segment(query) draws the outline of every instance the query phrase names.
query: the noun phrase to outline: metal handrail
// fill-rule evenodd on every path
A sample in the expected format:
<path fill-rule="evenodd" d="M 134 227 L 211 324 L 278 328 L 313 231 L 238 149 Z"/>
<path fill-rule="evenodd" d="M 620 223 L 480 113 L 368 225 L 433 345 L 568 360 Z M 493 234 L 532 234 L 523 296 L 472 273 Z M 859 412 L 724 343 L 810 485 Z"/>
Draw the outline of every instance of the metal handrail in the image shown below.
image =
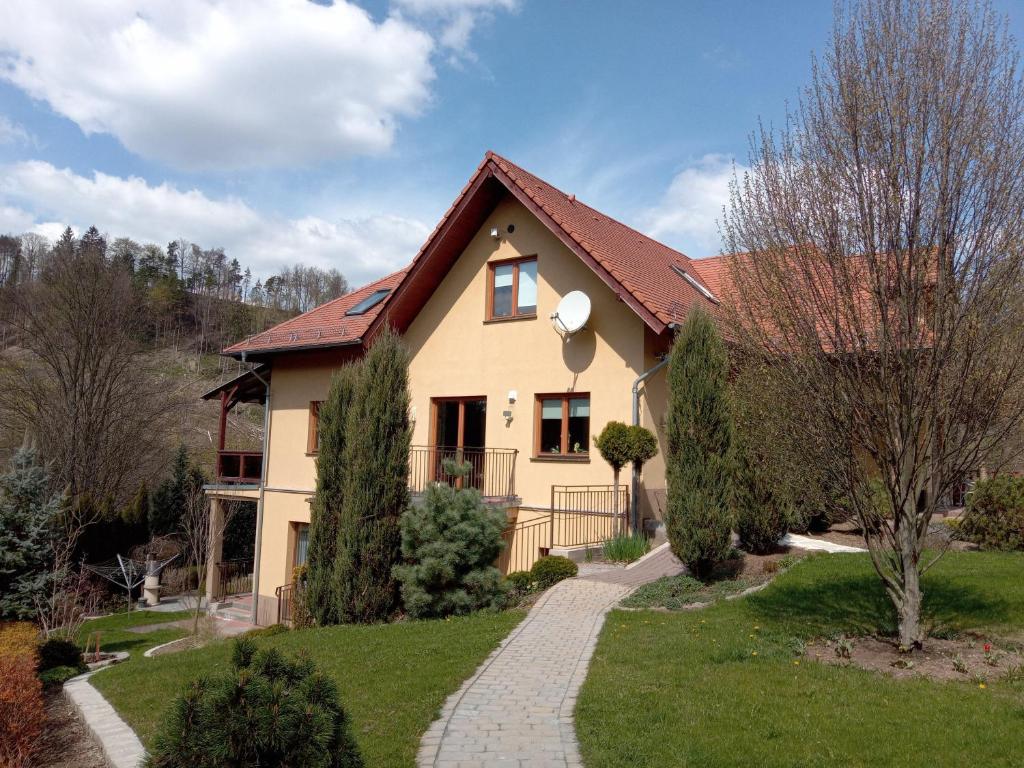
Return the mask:
<path fill-rule="evenodd" d="M 515 498 L 515 471 L 518 449 L 487 447 L 470 447 L 427 445 L 410 446 L 410 461 L 409 484 L 412 493 L 423 493 L 431 482 L 451 483 L 460 487 L 475 487 L 485 498 L 510 499 Z M 445 472 L 445 463 L 449 460 L 470 465 L 469 474 L 460 479 Z"/>

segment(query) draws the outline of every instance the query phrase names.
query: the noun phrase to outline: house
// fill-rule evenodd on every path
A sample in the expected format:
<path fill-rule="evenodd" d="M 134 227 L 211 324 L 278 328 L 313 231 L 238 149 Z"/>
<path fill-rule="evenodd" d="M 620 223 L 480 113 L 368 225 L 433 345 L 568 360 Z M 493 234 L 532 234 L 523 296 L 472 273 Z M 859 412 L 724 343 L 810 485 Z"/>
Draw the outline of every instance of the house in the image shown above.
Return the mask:
<path fill-rule="evenodd" d="M 257 501 L 256 558 L 252 569 L 253 615 L 261 625 L 286 617 L 292 568 L 304 562 L 316 468 L 318 404 L 326 397 L 332 373 L 344 361 L 359 357 L 381 327 L 389 323 L 402 334 L 411 354 L 410 374 L 412 438 L 409 485 L 415 495 L 441 474 L 441 458 L 458 455 L 473 465 L 468 479 L 492 503 L 506 508 L 510 522 L 501 566 L 505 571 L 526 568 L 545 551 L 578 551 L 624 528 L 627 511 L 650 526 L 661 518 L 665 489 L 663 418 L 668 394 L 662 362 L 670 348 L 674 328 L 696 306 L 715 313 L 718 301 L 702 274 L 703 265 L 592 208 L 494 153 L 488 154 L 408 267 L 224 350 L 255 368 L 205 395 L 222 401 L 222 420 L 216 481 L 207 487 L 216 518 L 227 500 Z M 593 436 L 611 420 L 640 423 L 657 433 L 662 453 L 644 467 L 642 476 L 612 487 L 612 470 L 593 449 Z M 238 402 L 263 402 L 267 407 L 263 453 L 225 450 L 226 413 Z M 583 329 L 569 335 L 553 316 L 564 296 L 579 290 L 589 299 L 590 310 Z M 214 562 L 207 581 L 213 597 L 248 567 Z M 711 270 L 721 279 L 720 263 Z"/>

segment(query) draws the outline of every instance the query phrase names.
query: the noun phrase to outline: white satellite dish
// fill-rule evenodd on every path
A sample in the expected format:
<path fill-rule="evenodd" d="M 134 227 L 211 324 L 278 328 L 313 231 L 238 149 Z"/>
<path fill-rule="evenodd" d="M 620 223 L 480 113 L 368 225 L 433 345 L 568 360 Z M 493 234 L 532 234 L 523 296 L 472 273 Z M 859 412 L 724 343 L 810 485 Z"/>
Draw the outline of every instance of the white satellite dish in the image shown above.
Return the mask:
<path fill-rule="evenodd" d="M 556 331 L 565 338 L 569 338 L 584 328 L 590 316 L 591 310 L 591 301 L 583 291 L 575 290 L 567 294 L 561 299 L 555 312 L 551 316 L 552 323 Z"/>

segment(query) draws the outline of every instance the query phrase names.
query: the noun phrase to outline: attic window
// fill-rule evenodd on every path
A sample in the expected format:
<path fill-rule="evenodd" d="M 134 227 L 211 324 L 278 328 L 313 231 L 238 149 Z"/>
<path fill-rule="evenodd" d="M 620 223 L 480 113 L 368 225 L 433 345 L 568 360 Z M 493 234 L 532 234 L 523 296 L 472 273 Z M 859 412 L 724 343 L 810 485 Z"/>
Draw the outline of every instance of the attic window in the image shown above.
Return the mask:
<path fill-rule="evenodd" d="M 390 292 L 391 289 L 379 289 L 374 292 L 359 302 L 345 313 L 347 316 L 362 315 L 382 301 Z"/>
<path fill-rule="evenodd" d="M 699 281 L 680 267 L 676 265 L 672 265 L 672 269 L 680 276 L 689 283 L 709 300 L 716 304 L 720 303 L 716 296 Z"/>

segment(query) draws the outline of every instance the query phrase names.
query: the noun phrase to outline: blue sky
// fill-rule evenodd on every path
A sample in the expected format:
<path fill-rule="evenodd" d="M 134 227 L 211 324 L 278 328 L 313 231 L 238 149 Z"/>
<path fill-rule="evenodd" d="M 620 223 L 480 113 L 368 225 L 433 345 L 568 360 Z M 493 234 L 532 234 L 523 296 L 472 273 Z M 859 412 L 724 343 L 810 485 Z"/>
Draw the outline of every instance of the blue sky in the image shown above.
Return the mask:
<path fill-rule="evenodd" d="M 718 252 L 717 224 L 733 161 L 744 163 L 748 137 L 759 119 L 777 124 L 809 76 L 811 50 L 821 50 L 828 40 L 833 6 L 829 0 L 774 2 L 582 2 L 554 0 L 382 0 L 312 4 L 304 0 L 112 0 L 104 4 L 7 0 L 0 6 L 0 232 L 34 231 L 52 238 L 65 224 L 161 243 L 181 237 L 206 247 L 221 246 L 263 276 L 296 261 L 338 268 L 357 284 L 406 264 L 489 149 L 494 149 L 577 197 L 697 258 Z M 1024 6 L 998 2 L 1018 37 L 1024 30 Z"/>

